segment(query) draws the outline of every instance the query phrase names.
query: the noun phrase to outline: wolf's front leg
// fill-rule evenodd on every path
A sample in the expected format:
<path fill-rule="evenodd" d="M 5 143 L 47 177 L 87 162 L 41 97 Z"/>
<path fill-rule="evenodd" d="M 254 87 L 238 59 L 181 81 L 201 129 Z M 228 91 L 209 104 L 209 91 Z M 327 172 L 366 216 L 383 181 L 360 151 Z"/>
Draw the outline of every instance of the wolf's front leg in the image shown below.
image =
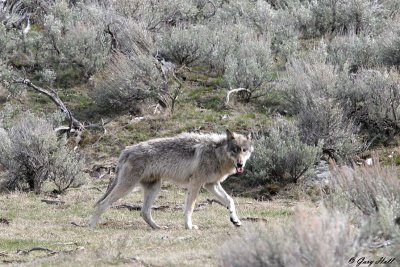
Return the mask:
<path fill-rule="evenodd" d="M 195 202 L 201 187 L 200 185 L 190 185 L 187 191 L 186 196 L 184 210 L 185 221 L 185 225 L 186 229 L 198 229 L 198 226 L 192 224 L 192 214 L 195 206 Z"/>
<path fill-rule="evenodd" d="M 215 196 L 223 205 L 227 207 L 230 213 L 230 219 L 232 223 L 236 226 L 241 226 L 241 223 L 236 213 L 235 205 L 233 199 L 226 192 L 222 187 L 219 182 L 217 183 L 212 183 L 204 185 L 205 189 Z"/>

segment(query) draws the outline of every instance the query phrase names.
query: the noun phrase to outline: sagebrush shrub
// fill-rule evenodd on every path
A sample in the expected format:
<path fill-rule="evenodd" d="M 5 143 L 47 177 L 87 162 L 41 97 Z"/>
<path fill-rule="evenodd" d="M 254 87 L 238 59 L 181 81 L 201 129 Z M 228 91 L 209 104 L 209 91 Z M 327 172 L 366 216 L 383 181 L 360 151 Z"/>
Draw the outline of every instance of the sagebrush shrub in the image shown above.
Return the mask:
<path fill-rule="evenodd" d="M 285 94 L 285 99 L 287 102 L 286 108 L 290 114 L 295 115 L 300 113 L 300 112 L 317 98 L 331 98 L 336 95 L 337 85 L 341 79 L 343 74 L 335 66 L 330 64 L 326 64 L 324 56 L 320 57 L 319 53 L 324 53 L 324 51 L 315 51 L 312 55 L 316 58 L 314 59 L 310 56 L 309 60 L 293 59 L 286 65 L 286 72 L 283 77 L 281 82 L 278 86 Z"/>
<path fill-rule="evenodd" d="M 286 106 L 287 110 L 298 119 L 298 124 L 302 141 L 309 145 L 323 144 L 323 150 L 332 156 L 337 159 L 345 159 L 359 151 L 363 148 L 356 136 L 358 131 L 357 124 L 351 116 L 348 116 L 347 110 L 342 107 L 343 102 L 337 99 L 340 89 L 349 79 L 346 70 L 340 70 L 333 65 L 324 63 L 324 57 L 319 58 L 317 50 L 315 58 L 308 61 L 296 59 L 291 61 L 287 66 L 287 71 L 282 83 L 280 86 L 285 94 Z"/>
<path fill-rule="evenodd" d="M 112 47 L 117 50 L 124 54 L 135 56 L 145 53 L 151 54 L 156 52 L 155 45 L 152 39 L 154 35 L 148 31 L 143 23 L 130 19 L 117 18 L 119 19 L 112 23 L 107 26 L 107 30 L 111 34 L 113 34 L 114 40 L 112 40 Z"/>
<path fill-rule="evenodd" d="M 368 34 L 362 34 L 364 33 L 356 34 L 354 32 L 350 32 L 345 35 L 339 35 L 334 38 L 328 45 L 328 50 L 327 48 L 329 54 L 328 58 L 331 63 L 340 67 L 346 67 L 346 65 L 349 65 L 350 71 L 355 72 L 364 67 L 370 67 L 375 66 L 379 63 L 377 51 L 379 51 L 379 47 L 381 42 L 377 41 L 376 38 Z"/>
<path fill-rule="evenodd" d="M 346 116 L 345 113 L 339 104 L 334 99 L 318 98 L 312 98 L 301 110 L 297 117 L 297 121 L 302 141 L 309 145 L 323 144 L 322 145 L 323 152 L 328 154 L 338 161 L 342 160 L 354 155 L 362 150 L 363 147 L 360 141 L 356 135 L 358 128 L 354 125 L 353 121 Z"/>
<path fill-rule="evenodd" d="M 75 182 L 83 179 L 83 169 L 84 165 L 82 160 L 78 160 L 74 154 L 66 147 L 65 142 L 58 139 L 51 124 L 45 119 L 36 116 L 32 113 L 26 112 L 16 118 L 9 129 L 1 128 L 0 135 L 1 142 L 0 149 L 0 162 L 7 174 L 1 183 L 5 190 L 30 190 L 40 194 L 43 184 L 47 181 L 52 180 L 61 192 L 65 190 Z"/>
<path fill-rule="evenodd" d="M 34 22 L 42 22 L 43 17 L 46 13 L 53 2 L 49 0 L 32 1 L 16 0 L 9 0 L 1 2 L 0 7 L 1 5 L 0 14 L 0 21 L 9 29 L 13 28 L 17 28 L 24 24 L 27 18 Z"/>
<path fill-rule="evenodd" d="M 356 167 L 354 170 L 348 167 L 338 168 L 332 175 L 331 180 L 334 190 L 332 195 L 328 196 L 325 202 L 329 208 L 347 213 L 353 217 L 353 221 L 358 223 L 359 227 L 363 226 L 361 239 L 362 237 L 367 243 L 378 237 L 386 239 L 394 239 L 400 241 L 400 181 L 398 178 L 398 172 L 395 167 L 383 167 L 379 165 L 371 167 Z"/>
<path fill-rule="evenodd" d="M 380 2 L 367 0 L 343 0 L 333 1 L 329 0 L 315 1 L 298 1 L 287 1 L 287 5 L 297 18 L 298 27 L 300 28 L 304 35 L 310 38 L 322 36 L 328 34 L 337 34 L 350 31 L 355 31 L 358 33 L 362 31 L 375 32 L 379 32 L 384 26 L 384 21 L 386 14 L 385 10 Z"/>
<path fill-rule="evenodd" d="M 400 74 L 395 70 L 375 69 L 377 70 L 362 70 L 353 76 L 339 89 L 337 97 L 342 104 L 347 115 L 352 117 L 357 124 L 361 124 L 362 128 L 369 134 L 371 139 L 373 138 L 377 141 L 384 141 L 391 140 L 400 129 L 400 108 Z"/>
<path fill-rule="evenodd" d="M 159 43 L 161 47 L 160 52 L 168 59 L 178 64 L 187 66 L 194 65 L 201 63 L 206 61 L 206 57 L 210 54 L 211 47 L 210 42 L 206 40 L 211 36 L 212 32 L 203 26 L 198 26 L 197 25 L 181 29 L 183 28 L 174 27 L 162 37 Z"/>
<path fill-rule="evenodd" d="M 47 42 L 53 46 L 53 50 L 61 64 L 70 64 L 79 67 L 87 78 L 103 67 L 110 56 L 111 38 L 105 31 L 107 23 L 107 17 L 106 10 L 95 4 L 76 3 L 78 5 L 71 6 L 65 1 L 56 1 L 51 7 L 44 19 L 44 28 L 47 38 Z"/>
<path fill-rule="evenodd" d="M 268 78 L 271 71 L 272 62 L 273 62 L 270 49 L 270 44 L 268 40 L 263 40 L 261 36 L 258 41 L 254 41 L 240 42 L 228 56 L 226 60 L 225 72 L 224 77 L 227 81 L 230 87 L 233 88 L 242 87 L 254 91 L 260 87 Z"/>
<path fill-rule="evenodd" d="M 305 208 L 297 208 L 294 215 L 293 222 L 288 225 L 275 226 L 271 229 L 251 229 L 246 232 L 240 237 L 235 238 L 225 243 L 221 250 L 222 266 L 231 267 L 255 267 L 274 266 L 279 267 L 283 266 L 304 267 L 314 266 L 339 267 L 346 266 L 349 260 L 362 250 L 357 240 L 357 234 L 350 222 L 347 216 L 337 212 L 329 212 L 322 207 L 318 214 L 311 215 Z"/>
<path fill-rule="evenodd" d="M 279 121 L 266 131 L 266 133 L 257 138 L 253 141 L 254 151 L 251 162 L 252 168 L 252 172 L 256 179 L 263 181 L 276 181 L 283 184 L 288 183 L 295 182 L 311 168 L 318 158 L 321 148 L 319 144 L 313 145 L 307 145 L 301 141 L 299 129 L 292 123 L 284 121 Z"/>
<path fill-rule="evenodd" d="M 400 19 L 396 19 L 398 20 L 393 22 L 394 25 L 389 25 L 388 27 L 382 34 L 378 39 L 379 47 L 378 52 L 379 62 L 385 65 L 390 66 L 400 67 L 400 28 L 399 30 L 400 24 Z"/>
<path fill-rule="evenodd" d="M 270 46 L 275 57 L 280 58 L 284 60 L 297 51 L 298 45 L 299 30 L 296 24 L 296 17 L 286 8 L 275 8 L 270 4 L 279 2 L 277 1 L 232 1 L 230 10 L 228 6 L 224 7 L 231 16 L 224 17 L 224 22 L 232 20 L 235 21 L 240 21 L 248 28 L 247 32 L 253 31 L 255 33 L 259 36 L 267 36 L 270 40 L 271 45 Z"/>
<path fill-rule="evenodd" d="M 132 111 L 137 110 L 140 102 L 147 99 L 156 99 L 165 87 L 162 75 L 161 70 L 157 68 L 155 57 L 145 53 L 130 56 L 120 53 L 116 53 L 112 60 L 103 72 L 101 76 L 99 75 L 94 81 L 94 87 L 92 95 L 97 104 L 104 110 L 110 110 L 119 111 L 130 110 Z"/>

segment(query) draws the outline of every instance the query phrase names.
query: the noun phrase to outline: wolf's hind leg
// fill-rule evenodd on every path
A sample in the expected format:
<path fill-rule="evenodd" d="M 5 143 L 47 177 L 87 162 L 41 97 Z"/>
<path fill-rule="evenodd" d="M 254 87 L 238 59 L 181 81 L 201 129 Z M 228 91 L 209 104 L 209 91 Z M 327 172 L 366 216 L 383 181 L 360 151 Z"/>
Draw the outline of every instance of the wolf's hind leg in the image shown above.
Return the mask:
<path fill-rule="evenodd" d="M 230 219 L 232 223 L 236 226 L 240 226 L 242 224 L 241 223 L 236 213 L 235 205 L 233 199 L 226 192 L 219 183 L 212 183 L 204 185 L 204 188 L 216 197 L 221 203 L 227 207 L 230 213 Z"/>
<path fill-rule="evenodd" d="M 108 208 L 116 201 L 121 198 L 127 195 L 134 188 L 137 183 L 140 176 L 139 173 L 132 172 L 132 168 L 124 166 L 120 171 L 115 179 L 117 179 L 112 185 L 111 190 L 104 195 L 99 201 L 96 205 L 96 209 L 94 214 L 91 219 L 89 224 L 91 227 L 95 227 L 100 217 L 105 211 Z"/>
<path fill-rule="evenodd" d="M 151 227 L 154 229 L 166 228 L 167 227 L 162 227 L 156 224 L 153 219 L 151 213 L 151 209 L 154 202 L 160 190 L 161 186 L 161 180 L 156 181 L 147 183 L 143 182 L 141 183 L 144 190 L 144 201 L 143 206 L 141 210 L 141 216 L 149 225 Z"/>

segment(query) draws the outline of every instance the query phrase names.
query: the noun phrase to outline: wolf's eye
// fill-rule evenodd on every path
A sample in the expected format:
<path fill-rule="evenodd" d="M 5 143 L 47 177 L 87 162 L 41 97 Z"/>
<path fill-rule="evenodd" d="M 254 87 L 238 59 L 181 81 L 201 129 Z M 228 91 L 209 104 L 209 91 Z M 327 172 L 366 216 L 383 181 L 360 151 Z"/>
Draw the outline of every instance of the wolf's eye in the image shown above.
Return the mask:
<path fill-rule="evenodd" d="M 245 148 L 243 148 L 242 151 L 245 152 L 248 150 Z"/>

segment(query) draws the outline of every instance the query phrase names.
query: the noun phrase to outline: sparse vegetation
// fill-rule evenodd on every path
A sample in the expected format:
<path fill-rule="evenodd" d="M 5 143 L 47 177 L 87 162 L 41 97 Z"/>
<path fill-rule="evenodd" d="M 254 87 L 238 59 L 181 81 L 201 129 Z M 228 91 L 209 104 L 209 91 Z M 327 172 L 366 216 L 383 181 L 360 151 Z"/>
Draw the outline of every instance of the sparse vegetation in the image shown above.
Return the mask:
<path fill-rule="evenodd" d="M 393 258 L 400 247 L 399 198 L 400 183 L 396 168 L 377 167 L 352 169 L 348 167 L 337 169 L 332 176 L 334 187 L 325 200 L 323 205 L 316 214 L 311 215 L 304 207 L 296 210 L 293 220 L 288 226 L 283 224 L 269 229 L 265 227 L 244 232 L 241 236 L 227 242 L 221 251 L 223 266 L 344 266 L 352 259 L 358 259 L 362 257 L 376 259 L 376 248 L 381 248 L 383 255 L 392 255 L 387 258 Z M 391 263 L 395 263 L 396 259 Z"/>
<path fill-rule="evenodd" d="M 400 5 L 398 0 L 211 0 L 174 0 L 156 1 L 134 0 L 48 0 L 44 1 L 2 0 L 0 4 L 0 190 L 0 264 L 62 265 L 69 261 L 74 265 L 190 265 L 192 260 L 198 265 L 219 265 L 235 266 L 345 266 L 354 255 L 399 257 L 399 182 L 397 169 L 399 164 L 400 116 Z M 91 212 L 90 206 L 97 196 L 97 188 L 106 189 L 105 180 L 89 179 L 83 188 L 79 188 L 84 170 L 94 177 L 111 177 L 116 159 L 125 146 L 154 138 L 174 135 L 183 132 L 225 132 L 226 128 L 239 132 L 252 132 L 255 150 L 244 175 L 235 175 L 226 181 L 226 190 L 246 198 L 239 198 L 238 212 L 256 226 L 225 246 L 221 256 L 213 250 L 235 234 L 218 215 L 221 207 L 212 207 L 211 218 L 199 216 L 206 227 L 198 233 L 188 234 L 174 224 L 169 231 L 149 232 L 125 211 L 113 209 L 110 222 L 94 232 L 108 239 L 100 244 L 91 230 L 67 224 L 73 219 L 83 224 Z M 272 207 L 276 201 L 294 201 L 286 199 L 296 190 L 312 196 L 319 204 L 323 195 L 323 208 L 317 209 L 313 203 L 297 194 L 294 198 L 308 206 L 293 213 L 292 206 Z M 302 182 L 316 174 L 321 159 L 326 160 L 327 171 L 331 176 L 322 188 Z M 66 204 L 50 207 L 38 200 L 61 192 Z M 177 202 L 182 191 L 167 185 L 163 201 Z M 65 108 L 34 90 L 32 83 L 61 100 Z M 372 163 L 392 166 L 353 167 L 354 164 L 369 164 L 372 151 L 383 151 Z M 173 208 L 155 214 L 167 221 L 176 221 Z M 275 234 L 269 233 L 257 224 L 266 220 L 277 225 Z M 271 199 L 272 203 L 258 202 L 248 198 Z M 29 251 L 34 246 L 49 248 L 43 251 Z M 79 245 L 58 245 L 76 239 Z M 27 224 L 38 228 L 37 232 L 25 230 Z M 69 125 L 69 117 L 74 117 L 80 124 Z M 140 231 L 139 235 L 126 236 L 126 231 Z M 52 128 L 63 125 L 57 132 L 68 132 L 58 136 Z M 52 115 L 59 107 L 65 112 Z"/>
<path fill-rule="evenodd" d="M 297 266 L 322 266 L 337 267 L 346 265 L 351 258 L 361 250 L 361 246 L 357 242 L 357 231 L 354 230 L 347 216 L 337 212 L 333 213 L 329 212 L 325 209 L 321 209 L 319 214 L 310 215 L 308 210 L 303 207 L 296 210 L 293 220 L 289 225 L 283 225 L 267 227 L 261 227 L 261 229 L 254 229 L 244 232 L 242 236 L 228 242 L 225 245 L 221 250 L 222 262 L 223 266 Z"/>
<path fill-rule="evenodd" d="M 366 226 L 362 229 L 363 236 L 361 237 L 368 241 L 385 240 L 395 240 L 397 243 L 400 239 L 400 225 L 399 221 L 400 215 L 399 209 L 400 205 L 400 182 L 397 169 L 394 167 L 375 166 L 370 168 L 342 168 L 337 170 L 332 180 L 335 190 L 332 196 L 328 196 L 326 202 L 329 207 L 349 214 L 354 217 L 352 221 L 357 221 L 359 226 Z"/>

